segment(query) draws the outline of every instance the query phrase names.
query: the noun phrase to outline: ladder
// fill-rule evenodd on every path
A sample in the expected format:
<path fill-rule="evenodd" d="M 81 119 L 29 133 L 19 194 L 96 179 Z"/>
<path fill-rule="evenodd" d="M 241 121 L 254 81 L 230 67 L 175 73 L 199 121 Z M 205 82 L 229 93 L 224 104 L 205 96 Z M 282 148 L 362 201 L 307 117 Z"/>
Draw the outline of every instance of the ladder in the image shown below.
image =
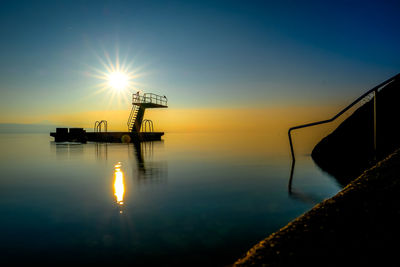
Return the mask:
<path fill-rule="evenodd" d="M 140 108 L 138 105 L 133 104 L 129 117 L 127 122 L 128 130 L 131 132 L 134 127 L 134 125 L 136 121 L 137 115 Z"/>

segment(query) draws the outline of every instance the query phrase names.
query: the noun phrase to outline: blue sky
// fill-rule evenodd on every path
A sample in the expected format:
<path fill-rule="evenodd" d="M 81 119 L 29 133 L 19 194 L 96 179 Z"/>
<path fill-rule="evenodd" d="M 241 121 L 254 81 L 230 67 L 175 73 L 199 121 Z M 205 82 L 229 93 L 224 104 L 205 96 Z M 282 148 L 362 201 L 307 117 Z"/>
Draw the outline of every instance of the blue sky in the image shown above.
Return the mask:
<path fill-rule="evenodd" d="M 114 61 L 117 49 L 120 59 L 126 58 L 143 75 L 137 80 L 142 90 L 168 95 L 171 106 L 180 108 L 259 107 L 326 104 L 348 102 L 364 91 L 400 71 L 400 22 L 398 18 L 400 3 L 387 1 L 247 1 L 28 1 L 1 1 L 0 18 L 0 97 L 1 122 L 12 122 L 9 118 L 18 118 L 21 122 L 25 116 L 37 116 L 38 120 L 46 114 L 107 109 L 130 109 L 127 105 L 110 102 L 110 91 L 93 95 L 100 80 L 87 74 L 94 68 L 104 69 L 98 60 L 108 53 Z"/>

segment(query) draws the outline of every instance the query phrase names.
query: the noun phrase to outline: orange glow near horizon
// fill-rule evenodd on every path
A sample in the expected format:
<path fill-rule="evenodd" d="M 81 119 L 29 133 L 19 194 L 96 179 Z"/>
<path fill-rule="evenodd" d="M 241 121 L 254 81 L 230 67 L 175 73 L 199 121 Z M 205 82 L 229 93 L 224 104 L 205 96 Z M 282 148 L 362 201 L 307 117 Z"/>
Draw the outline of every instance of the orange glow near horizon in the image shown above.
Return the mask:
<path fill-rule="evenodd" d="M 287 128 L 299 124 L 325 119 L 331 117 L 337 110 L 337 106 L 323 106 L 319 107 L 282 107 L 260 108 L 239 108 L 235 109 L 223 108 L 213 108 L 196 109 L 184 108 L 152 109 L 146 110 L 145 117 L 154 121 L 154 131 L 175 132 L 247 132 L 251 131 L 262 132 L 279 131 L 283 130 L 285 135 L 287 134 Z M 48 121 L 53 124 L 68 127 L 80 127 L 85 128 L 90 131 L 93 126 L 93 122 L 100 118 L 108 121 L 108 127 L 109 131 L 127 131 L 126 122 L 130 112 L 130 105 L 127 105 L 125 110 L 107 110 L 87 111 L 64 114 L 54 114 L 43 116 L 39 119 Z M 25 120 L 20 123 L 33 123 L 35 118 L 32 117 L 29 121 Z"/>
<path fill-rule="evenodd" d="M 270 149 L 280 149 L 283 143 L 283 148 L 288 148 L 287 132 L 290 126 L 327 119 L 337 112 L 338 106 L 332 105 L 330 106 L 291 106 L 256 108 L 205 108 L 201 109 L 195 108 L 184 108 L 152 109 L 146 110 L 145 118 L 153 120 L 155 131 L 161 131 L 166 133 L 164 139 L 170 144 L 174 143 L 178 146 L 179 140 L 172 141 L 171 133 L 207 133 L 220 134 L 226 139 L 246 140 L 246 145 L 237 151 L 253 150 L 257 147 L 260 140 Z M 129 106 L 123 110 L 107 110 L 87 111 L 64 114 L 54 114 L 43 116 L 39 119 L 49 121 L 58 126 L 71 127 L 81 127 L 93 132 L 93 122 L 101 118 L 108 121 L 108 128 L 110 132 L 116 131 L 127 132 L 126 120 L 129 116 Z M 346 114 L 336 122 L 309 128 L 294 132 L 293 137 L 297 151 L 310 151 L 315 144 L 328 134 L 348 116 Z M 210 143 L 199 143 L 198 149 L 205 149 Z M 260 137 L 253 141 L 254 134 Z M 23 121 L 26 123 L 33 122 L 33 116 L 30 121 Z"/>

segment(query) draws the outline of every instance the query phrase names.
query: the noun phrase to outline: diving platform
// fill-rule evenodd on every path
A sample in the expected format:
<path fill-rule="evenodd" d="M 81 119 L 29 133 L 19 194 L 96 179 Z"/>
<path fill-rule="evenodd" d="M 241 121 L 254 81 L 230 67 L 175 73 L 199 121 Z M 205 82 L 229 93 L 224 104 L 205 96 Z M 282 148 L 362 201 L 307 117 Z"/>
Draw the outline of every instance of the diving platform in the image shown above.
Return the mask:
<path fill-rule="evenodd" d="M 138 92 L 132 95 L 132 107 L 130 115 L 127 122 L 128 131 L 133 132 L 141 132 L 143 126 L 143 122 L 145 127 L 150 123 L 152 129 L 153 122 L 148 120 L 143 120 L 145 111 L 148 108 L 168 108 L 167 102 L 168 102 L 166 96 L 162 96 L 151 93 L 146 93 L 142 95 Z"/>
<path fill-rule="evenodd" d="M 108 124 L 106 120 L 96 121 L 94 125 L 93 132 L 88 132 L 82 128 L 57 128 L 55 132 L 51 132 L 50 135 L 55 138 L 55 142 L 80 142 L 84 143 L 89 142 L 118 142 L 127 143 L 131 142 L 156 141 L 161 140 L 161 138 L 164 134 L 164 132 L 154 132 L 153 122 L 148 119 L 144 119 L 144 113 L 147 108 L 168 108 L 168 101 L 166 96 L 162 96 L 151 93 L 145 93 L 142 95 L 138 92 L 132 95 L 132 108 L 127 122 L 128 132 L 108 132 L 107 127 Z"/>

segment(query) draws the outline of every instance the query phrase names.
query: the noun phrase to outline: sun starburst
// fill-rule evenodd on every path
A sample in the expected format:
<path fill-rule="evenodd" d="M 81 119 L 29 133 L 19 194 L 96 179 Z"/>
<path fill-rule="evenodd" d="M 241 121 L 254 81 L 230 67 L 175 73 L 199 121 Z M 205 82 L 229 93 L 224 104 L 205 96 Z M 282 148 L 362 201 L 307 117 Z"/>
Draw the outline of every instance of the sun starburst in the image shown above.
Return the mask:
<path fill-rule="evenodd" d="M 114 62 L 106 51 L 103 57 L 95 54 L 101 66 L 99 69 L 99 67 L 87 66 L 91 70 L 87 74 L 92 77 L 96 78 L 100 81 L 95 86 L 96 89 L 92 95 L 96 95 L 101 93 L 105 93 L 108 100 L 107 108 L 115 104 L 115 98 L 117 98 L 117 103 L 120 108 L 122 101 L 124 106 L 129 105 L 131 94 L 135 92 L 140 91 L 138 87 L 140 85 L 137 79 L 145 74 L 140 67 L 133 68 L 134 63 L 132 59 L 129 63 L 127 55 L 121 63 L 119 57 L 119 52 L 117 49 Z"/>

